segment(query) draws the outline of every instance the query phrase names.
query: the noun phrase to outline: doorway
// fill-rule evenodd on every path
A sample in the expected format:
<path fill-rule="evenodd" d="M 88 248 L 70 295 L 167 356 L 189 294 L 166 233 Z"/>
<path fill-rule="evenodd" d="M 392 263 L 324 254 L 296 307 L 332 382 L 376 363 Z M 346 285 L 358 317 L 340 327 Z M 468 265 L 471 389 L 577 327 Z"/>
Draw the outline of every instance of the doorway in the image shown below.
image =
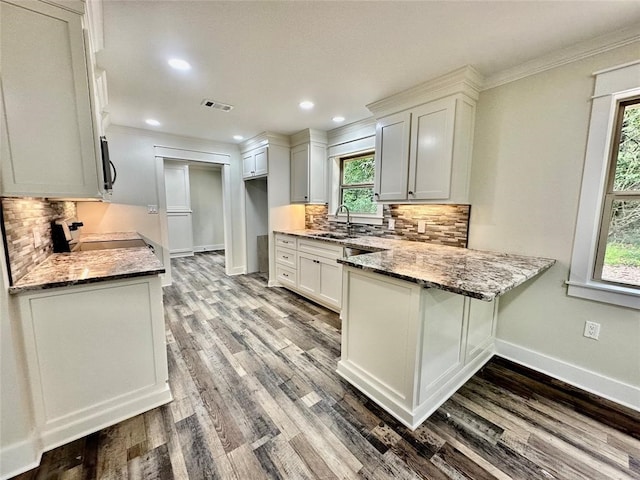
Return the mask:
<path fill-rule="evenodd" d="M 192 256 L 196 252 L 224 250 L 224 221 L 222 179 L 221 167 L 217 165 L 206 164 L 201 162 L 189 162 L 165 159 L 164 167 L 165 193 L 166 197 L 168 242 L 170 257 Z"/>

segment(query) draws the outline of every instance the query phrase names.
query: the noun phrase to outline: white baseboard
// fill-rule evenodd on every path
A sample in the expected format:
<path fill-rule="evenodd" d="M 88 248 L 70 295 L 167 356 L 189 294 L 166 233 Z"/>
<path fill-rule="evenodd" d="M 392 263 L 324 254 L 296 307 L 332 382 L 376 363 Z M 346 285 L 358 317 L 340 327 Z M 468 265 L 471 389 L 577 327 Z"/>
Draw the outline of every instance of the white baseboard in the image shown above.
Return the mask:
<path fill-rule="evenodd" d="M 194 246 L 193 249 L 194 252 L 200 252 L 215 251 L 224 250 L 224 244 L 212 244 L 210 245 L 206 245 Z"/>
<path fill-rule="evenodd" d="M 240 267 L 235 267 L 227 270 L 226 274 L 230 276 L 237 275 L 245 274 L 246 272 L 246 266 L 242 266 Z"/>
<path fill-rule="evenodd" d="M 557 359 L 496 338 L 495 343 L 495 354 L 499 356 L 552 377 L 586 391 L 597 395 L 629 408 L 640 412 L 640 387 L 627 384 L 618 380 L 599 374 Z"/>
<path fill-rule="evenodd" d="M 40 463 L 42 451 L 35 436 L 28 439 L 5 446 L 0 449 L 0 479 L 3 480 L 13 477 L 34 468 L 38 467 Z"/>

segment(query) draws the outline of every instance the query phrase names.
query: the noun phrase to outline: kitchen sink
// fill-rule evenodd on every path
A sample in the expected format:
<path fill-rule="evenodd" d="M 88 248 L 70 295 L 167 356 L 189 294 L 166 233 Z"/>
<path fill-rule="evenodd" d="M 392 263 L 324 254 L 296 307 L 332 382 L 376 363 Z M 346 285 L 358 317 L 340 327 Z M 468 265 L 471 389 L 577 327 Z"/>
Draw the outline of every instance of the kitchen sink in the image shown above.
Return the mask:
<path fill-rule="evenodd" d="M 102 250 L 122 248 L 131 248 L 148 246 L 142 239 L 128 239 L 126 240 L 95 241 L 87 242 L 82 242 L 73 247 L 73 251 L 79 251 Z"/>

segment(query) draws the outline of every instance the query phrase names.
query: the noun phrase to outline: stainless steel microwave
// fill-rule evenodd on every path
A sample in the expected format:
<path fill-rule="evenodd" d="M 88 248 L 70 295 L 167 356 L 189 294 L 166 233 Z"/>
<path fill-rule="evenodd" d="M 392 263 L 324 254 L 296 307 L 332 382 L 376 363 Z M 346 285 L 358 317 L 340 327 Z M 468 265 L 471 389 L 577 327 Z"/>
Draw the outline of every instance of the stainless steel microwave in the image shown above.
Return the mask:
<path fill-rule="evenodd" d="M 101 147 L 102 165 L 104 184 L 104 189 L 107 191 L 111 191 L 116 181 L 117 176 L 117 172 L 114 164 L 110 159 L 107 138 L 101 135 L 100 140 Z"/>

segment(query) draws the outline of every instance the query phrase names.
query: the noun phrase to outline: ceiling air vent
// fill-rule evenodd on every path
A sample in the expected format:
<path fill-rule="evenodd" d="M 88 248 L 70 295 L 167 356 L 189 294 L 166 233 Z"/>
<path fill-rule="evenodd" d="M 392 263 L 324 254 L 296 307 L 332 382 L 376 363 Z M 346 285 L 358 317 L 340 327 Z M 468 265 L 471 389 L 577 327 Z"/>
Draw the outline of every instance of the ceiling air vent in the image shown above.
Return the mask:
<path fill-rule="evenodd" d="M 231 111 L 234 107 L 231 105 L 216 101 L 207 99 L 203 99 L 201 103 L 203 106 L 227 112 Z"/>

